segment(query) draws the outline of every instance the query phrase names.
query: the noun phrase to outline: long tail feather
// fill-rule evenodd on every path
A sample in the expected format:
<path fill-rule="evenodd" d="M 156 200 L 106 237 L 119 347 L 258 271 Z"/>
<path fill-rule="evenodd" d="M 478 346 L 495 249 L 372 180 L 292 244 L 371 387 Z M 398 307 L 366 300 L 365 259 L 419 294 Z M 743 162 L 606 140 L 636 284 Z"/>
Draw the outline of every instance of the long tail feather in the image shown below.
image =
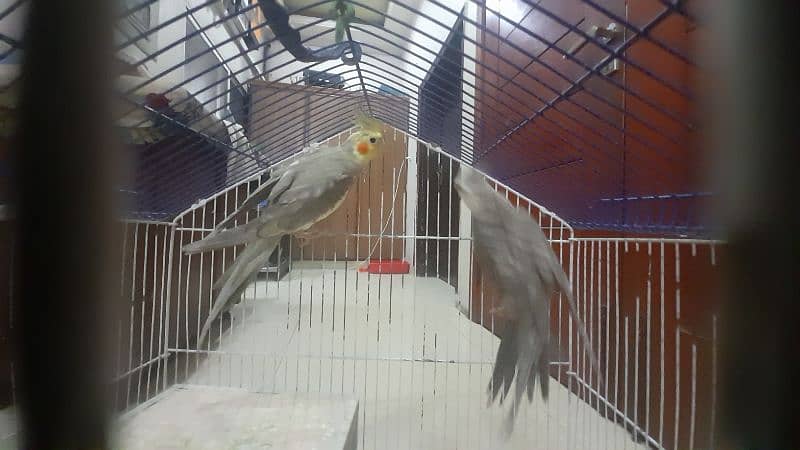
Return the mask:
<path fill-rule="evenodd" d="M 509 339 L 513 336 L 517 353 L 516 360 L 510 362 L 512 378 L 514 374 L 516 368 L 516 383 L 510 409 L 504 429 L 506 439 L 513 431 L 515 419 L 527 391 L 530 398 L 535 386 L 536 376 L 540 378 L 543 398 L 546 398 L 548 389 L 545 385 L 549 376 L 546 368 L 549 364 L 548 357 L 545 353 L 546 343 L 533 327 L 523 321 L 518 321 L 513 326 L 513 330 L 510 330 Z M 499 370 L 496 365 L 495 371 Z M 506 368 L 500 370 L 507 370 Z"/>
<path fill-rule="evenodd" d="M 212 324 L 220 314 L 228 308 L 231 301 L 235 299 L 236 294 L 241 292 L 242 287 L 252 274 L 261 268 L 269 257 L 280 240 L 280 235 L 257 240 L 249 244 L 240 254 L 231 266 L 220 276 L 225 280 L 220 289 L 212 309 L 202 329 L 196 346 L 200 348 L 204 343 Z"/>
<path fill-rule="evenodd" d="M 242 244 L 255 239 L 254 231 L 243 226 L 228 230 L 218 231 L 214 231 L 203 239 L 188 244 L 183 247 L 183 252 L 187 254 L 192 254 L 234 246 Z"/>
<path fill-rule="evenodd" d="M 495 401 L 502 390 L 502 395 L 500 395 L 500 403 L 502 403 L 509 391 L 513 380 L 516 368 L 516 362 L 519 354 L 518 345 L 518 338 L 515 330 L 516 324 L 510 322 L 500 334 L 500 344 L 497 351 L 495 363 L 491 379 L 487 389 L 490 395 L 489 400 L 490 404 Z"/>

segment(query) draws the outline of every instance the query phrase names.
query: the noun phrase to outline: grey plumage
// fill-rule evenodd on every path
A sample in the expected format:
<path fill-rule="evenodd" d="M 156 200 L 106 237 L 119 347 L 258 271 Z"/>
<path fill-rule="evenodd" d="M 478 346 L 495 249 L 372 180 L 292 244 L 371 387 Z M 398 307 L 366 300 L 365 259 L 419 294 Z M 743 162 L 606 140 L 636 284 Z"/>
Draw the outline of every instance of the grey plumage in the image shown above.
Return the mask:
<path fill-rule="evenodd" d="M 474 256 L 481 269 L 494 281 L 499 292 L 501 307 L 509 318 L 507 326 L 498 333 L 501 341 L 498 350 L 494 369 L 488 389 L 491 402 L 499 397 L 502 404 L 516 375 L 514 401 L 507 421 L 507 432 L 512 430 L 515 417 L 524 394 L 532 401 L 537 377 L 543 399 L 547 400 L 549 391 L 550 299 L 555 290 L 562 292 L 568 300 L 571 314 L 581 335 L 590 360 L 597 370 L 598 366 L 590 346 L 583 323 L 575 313 L 575 306 L 569 281 L 543 232 L 527 211 L 518 209 L 486 183 L 484 176 L 463 164 L 455 179 L 455 186 L 472 215 L 472 225 Z"/>
<path fill-rule="evenodd" d="M 304 231 L 336 210 L 343 201 L 356 178 L 375 155 L 382 140 L 382 135 L 376 122 L 362 119 L 362 126 L 340 146 L 315 148 L 301 155 L 291 162 L 277 165 L 271 172 L 269 180 L 249 196 L 237 210 L 218 224 L 214 231 L 203 239 L 184 246 L 183 252 L 190 254 L 246 244 L 245 248 L 214 284 L 214 288 L 218 293 L 211 311 L 200 333 L 197 345 L 201 346 L 205 340 L 212 324 L 221 313 L 229 309 L 240 296 L 246 285 L 246 281 L 261 268 L 274 250 L 283 235 Z M 267 203 L 260 215 L 246 224 L 226 229 L 239 216 L 245 212 L 254 209 L 265 199 Z"/>

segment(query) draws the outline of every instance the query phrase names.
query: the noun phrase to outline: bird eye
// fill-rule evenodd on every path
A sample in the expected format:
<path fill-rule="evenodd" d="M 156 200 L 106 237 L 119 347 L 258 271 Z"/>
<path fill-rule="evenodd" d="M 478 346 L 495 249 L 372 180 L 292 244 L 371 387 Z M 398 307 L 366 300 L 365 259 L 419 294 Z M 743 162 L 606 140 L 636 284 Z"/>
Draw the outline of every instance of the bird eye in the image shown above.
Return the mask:
<path fill-rule="evenodd" d="M 376 138 L 372 137 L 371 139 L 370 137 L 370 142 L 374 144 L 375 142 L 376 144 Z"/>

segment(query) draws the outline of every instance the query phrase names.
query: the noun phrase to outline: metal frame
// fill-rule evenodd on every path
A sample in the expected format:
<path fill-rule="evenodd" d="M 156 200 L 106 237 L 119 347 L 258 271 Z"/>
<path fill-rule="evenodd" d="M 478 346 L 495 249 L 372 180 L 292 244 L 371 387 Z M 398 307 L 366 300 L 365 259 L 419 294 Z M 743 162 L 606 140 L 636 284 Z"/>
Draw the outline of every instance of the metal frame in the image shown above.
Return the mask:
<path fill-rule="evenodd" d="M 598 79 L 649 107 L 654 115 L 684 131 L 692 131 L 698 126 L 647 93 L 635 91 L 601 69 L 616 58 L 682 99 L 693 100 L 693 93 L 626 56 L 626 50 L 639 40 L 646 40 L 669 57 L 693 67 L 693 59 L 658 39 L 652 30 L 672 14 L 695 20 L 673 1 L 660 0 L 666 7 L 641 28 L 626 21 L 595 0 L 580 0 L 625 28 L 628 38 L 611 46 L 532 0 L 522 0 L 522 3 L 563 27 L 563 33 L 552 41 L 484 6 L 480 1 L 469 1 L 498 16 L 499 23 L 545 45 L 536 55 L 439 0 L 427 0 L 432 5 L 457 16 L 480 33 L 477 39 L 464 33 L 464 41 L 541 85 L 548 92 L 534 91 L 476 56 L 457 49 L 476 69 L 455 74 L 473 92 L 462 91 L 462 130 L 449 130 L 462 136 L 462 147 L 475 155 L 475 162 L 490 159 L 495 152 L 528 152 L 533 145 L 544 149 L 543 166 L 518 168 L 498 179 L 487 176 L 497 190 L 516 196 L 517 205 L 536 214 L 562 262 L 567 268 L 579 303 L 580 315 L 588 325 L 595 354 L 602 355 L 601 366 L 607 381 L 613 366 L 614 387 L 600 383 L 598 374 L 592 373 L 561 298 L 552 312 L 559 325 L 553 334 L 566 359 L 553 361 L 554 376 L 580 402 L 570 402 L 569 413 L 575 419 L 569 423 L 567 442 L 570 447 L 584 447 L 591 428 L 610 418 L 656 448 L 665 448 L 665 442 L 686 442 L 694 449 L 702 419 L 697 413 L 699 350 L 708 343 L 677 328 L 665 329 L 665 315 L 672 310 L 680 318 L 681 254 L 707 254 L 709 265 L 717 266 L 716 248 L 725 242 L 707 239 L 672 239 L 672 238 L 577 238 L 572 226 L 620 231 L 655 231 L 701 237 L 707 230 L 704 226 L 667 220 L 667 206 L 660 206 L 660 216 L 632 223 L 604 223 L 602 221 L 567 221 L 530 199 L 540 182 L 527 185 L 525 191 L 512 188 L 521 176 L 579 163 L 592 167 L 580 186 L 572 186 L 578 193 L 596 189 L 605 180 L 604 171 L 620 162 L 607 148 L 624 145 L 614 134 L 619 133 L 640 145 L 645 154 L 658 156 L 660 162 L 674 161 L 677 158 L 669 146 L 686 144 L 649 118 L 636 117 L 583 84 L 590 78 Z M 196 194 L 204 198 L 185 210 L 138 212 L 143 217 L 165 217 L 175 220 L 126 220 L 120 291 L 126 300 L 126 315 L 118 320 L 118 356 L 115 380 L 117 409 L 125 412 L 147 401 L 216 358 L 228 361 L 220 366 L 232 368 L 235 359 L 250 366 L 271 359 L 276 368 L 284 368 L 284 388 L 289 386 L 286 378 L 288 355 L 298 366 L 321 353 L 310 341 L 285 352 L 192 348 L 188 324 L 199 325 L 212 300 L 211 285 L 216 274 L 237 252 L 236 248 L 189 256 L 180 253 L 181 246 L 211 230 L 223 218 L 209 214 L 221 208 L 227 213 L 237 207 L 244 199 L 239 192 L 260 185 L 270 166 L 298 155 L 308 144 L 305 136 L 293 133 L 278 134 L 276 140 L 245 155 L 228 168 L 242 174 L 228 179 L 227 186 L 217 192 L 188 187 L 187 190 L 159 193 L 160 199 Z M 344 346 L 338 355 L 331 348 L 330 359 L 356 365 L 410 363 L 412 392 L 416 371 L 431 365 L 446 375 L 455 369 L 460 380 L 463 368 L 482 371 L 491 367 L 493 359 L 483 346 L 474 354 L 472 346 L 464 357 L 460 340 L 446 340 L 430 330 L 436 327 L 425 319 L 434 308 L 419 292 L 415 275 L 389 277 L 389 291 L 383 291 L 381 277 L 352 275 L 353 262 L 342 263 L 354 255 L 315 255 L 312 247 L 289 257 L 301 261 L 318 261 L 331 270 L 333 287 L 323 296 L 323 305 L 303 304 L 317 298 L 305 291 L 303 272 L 313 270 L 300 263 L 293 271 L 298 276 L 274 284 L 278 292 L 284 289 L 291 300 L 286 309 L 286 330 L 313 327 L 311 312 L 303 316 L 302 307 L 326 309 L 324 302 L 359 301 L 363 297 L 367 302 L 400 301 L 404 292 L 412 298 L 415 316 L 423 326 L 419 345 L 410 355 L 390 356 L 365 348 L 364 354 L 347 354 Z M 425 72 L 428 67 L 419 61 L 436 62 L 437 53 L 412 39 L 412 30 L 442 47 L 448 41 L 401 18 L 385 17 L 401 31 L 354 24 L 346 32 L 349 40 L 367 39 L 363 58 L 354 67 L 339 72 L 352 95 L 363 97 L 359 104 L 369 112 L 397 128 L 396 135 L 420 145 L 414 150 L 451 166 L 465 163 L 452 155 L 462 149 L 444 148 L 418 140 L 416 101 L 422 81 L 444 77 L 430 72 L 420 77 L 414 70 Z M 316 239 L 342 239 L 347 242 L 367 239 L 369 254 L 360 254 L 356 243 L 356 260 L 362 260 L 387 242 L 448 242 L 448 255 L 472 237 L 448 229 L 448 236 L 394 229 L 396 216 L 384 216 L 384 200 L 404 204 L 406 213 L 421 221 L 415 198 L 397 197 L 401 175 L 416 169 L 414 152 L 409 154 L 402 166 L 393 168 L 394 192 L 382 193 L 380 204 L 368 204 L 362 215 L 380 214 L 380 228 L 318 236 Z M 620 311 L 620 254 L 646 248 L 650 266 L 659 268 L 648 272 L 646 300 L 637 298 L 634 313 Z M 364 380 L 351 382 L 366 390 L 362 394 L 360 447 L 381 447 L 370 430 L 379 422 L 376 409 L 383 407 L 366 393 L 367 385 L 382 386 L 378 378 L 385 376 L 386 399 L 395 387 L 402 396 L 403 380 L 390 371 L 364 370 Z M 202 118 L 217 115 L 233 121 L 233 110 L 210 106 L 232 89 L 216 95 L 201 105 L 206 108 L 201 117 L 190 123 L 174 123 L 188 132 L 169 147 L 189 150 L 212 141 L 221 151 L 238 152 L 243 142 L 234 140 L 229 145 L 207 134 L 208 129 L 191 128 Z M 687 201 L 711 196 L 709 192 L 626 193 L 624 196 L 599 196 L 593 206 L 604 207 L 633 201 Z M 326 100 L 318 105 L 324 114 L 310 129 L 335 140 L 347 131 L 337 115 L 337 98 Z M 667 143 L 653 142 L 618 125 L 573 96 L 580 89 L 596 105 L 608 108 Z M 136 90 L 168 76 L 194 59 L 211 52 L 221 56 L 220 48 L 237 41 L 244 33 L 235 34 L 219 43 L 210 43 L 208 50 L 163 70 L 122 95 L 127 99 Z M 598 62 L 587 62 L 561 47 L 561 39 L 572 32 L 605 54 Z M 410 101 L 411 111 L 369 101 L 381 84 L 388 84 Z M 117 47 L 120 51 L 217 1 L 206 1 L 131 38 Z M 254 326 L 244 315 L 227 329 L 221 324 L 213 330 L 223 347 L 247 333 Z M 136 63 L 145 63 L 236 15 L 219 17 L 203 27 L 195 24 L 196 31 L 165 45 Z M 280 49 L 229 73 L 229 77 L 250 73 L 250 80 L 264 79 L 267 74 L 257 68 L 269 58 L 285 55 L 286 50 Z M 565 74 L 540 57 L 549 50 L 580 68 L 581 76 Z M 484 43 L 484 37 L 495 39 L 533 61 L 522 66 Z M 444 30 L 449 26 L 441 19 L 394 0 L 392 4 Z M 482 104 L 482 98 L 512 87 L 529 99 L 501 96 L 492 105 Z M 716 316 L 713 317 L 711 396 L 716 396 Z M 475 430 L 492 434 L 496 429 L 482 420 L 475 406 L 461 406 L 474 415 Z M 372 345 L 371 337 L 345 334 L 358 329 L 340 330 L 343 343 Z M 277 79 L 269 79 L 267 86 L 291 82 L 292 76 L 324 63 L 308 64 Z M 674 357 L 674 393 L 664 383 L 665 359 Z M 546 156 L 547 150 L 566 147 L 580 156 L 565 160 Z M 260 307 L 257 289 L 268 284 L 255 283 L 242 302 L 254 308 Z M 276 92 L 255 105 L 251 113 L 263 111 L 271 101 L 286 99 L 288 94 Z M 273 123 L 254 124 L 251 136 L 280 130 Z M 657 358 L 661 374 L 658 389 L 649 389 L 654 376 L 650 358 Z M 214 67 L 177 83 L 161 94 L 169 94 L 217 67 Z M 665 267 L 675 267 L 674 291 L 665 290 Z M 646 166 L 642 173 L 667 186 L 658 167 Z M 146 171 L 164 161 L 142 160 L 142 182 L 152 181 Z M 443 115 L 442 95 L 432 88 L 431 106 Z M 282 112 L 289 117 L 302 117 L 303 107 L 299 101 Z M 409 419 L 409 436 L 428 425 L 422 419 Z M 466 97 L 493 117 L 477 117 L 464 100 Z M 716 397 L 712 399 L 709 445 L 713 446 Z M 188 173 L 211 163 L 201 157 L 183 169 Z M 1 59 L 25 44 L 3 35 L 2 40 L 13 47 Z M 383 319 L 378 308 L 377 326 L 392 329 L 391 315 Z M 519 132 L 534 120 L 543 125 L 524 137 Z M 665 397 L 673 394 L 678 404 L 673 411 L 665 410 Z M 176 121 L 137 102 L 129 112 L 144 108 L 168 121 Z M 306 42 L 330 36 L 331 30 L 308 34 Z M 299 28 L 305 35 L 324 20 L 313 20 Z M 408 253 L 405 246 L 402 255 L 416 267 L 417 249 Z M 0 13 L 0 20 L 9 15 L 25 1 L 16 2 Z M 692 361 L 681 360 L 681 345 L 691 347 Z M 532 65 L 560 81 L 555 84 L 531 70 Z M 472 323 L 453 309 L 459 329 Z M 339 295 L 337 281 L 347 287 L 355 281 L 354 290 Z M 617 449 L 619 437 L 606 435 L 605 444 Z M 199 266 L 199 280 L 189 277 L 189 266 Z M 667 349 L 665 337 L 674 333 L 675 349 Z M 326 70 L 342 70 L 344 63 L 325 64 Z M 556 109 L 565 120 L 553 120 L 547 113 Z M 234 54 L 219 63 L 226 67 L 241 54 Z M 503 126 L 500 117 L 513 118 L 513 127 Z M 274 73 L 295 62 L 290 60 L 271 69 Z M 351 2 L 373 12 L 380 12 L 357 0 Z M 638 380 L 644 376 L 647 388 L 640 393 Z M 690 402 L 687 416 L 680 407 L 681 402 Z M 155 1 L 124 12 L 122 18 Z M 485 323 L 482 311 L 480 324 L 492 330 L 493 323 Z M 537 411 L 524 409 L 525 421 Z M 646 398 L 644 411 L 637 410 L 641 398 Z M 220 374 L 216 382 L 234 384 Z M 657 399 L 657 411 L 650 411 L 651 400 Z M 321 364 L 317 377 L 321 385 L 324 378 Z M 311 380 L 312 369 L 309 362 L 305 379 Z M 448 345 L 457 345 L 455 361 Z M 647 329 L 645 341 L 639 341 L 642 329 Z M 673 417 L 673 430 L 664 425 Z M 331 365 L 330 381 L 337 380 Z M 462 76 L 467 73 L 474 81 L 466 81 Z M 629 154 L 632 159 L 642 158 L 641 154 Z M 471 288 L 466 299 L 472 306 Z M 614 311 L 614 330 L 609 319 Z M 190 316 L 190 309 L 196 307 L 197 314 Z M 455 200 L 437 197 L 438 202 Z M 294 300 L 300 312 L 294 313 Z M 265 44 L 279 41 L 272 37 Z"/>
<path fill-rule="evenodd" d="M 534 213 L 572 278 L 580 315 L 588 326 L 595 353 L 601 356 L 602 379 L 614 381 L 614 385 L 601 384 L 588 363 L 571 323 L 564 329 L 560 328 L 568 314 L 561 299 L 551 313 L 559 325 L 552 337 L 569 358 L 552 362 L 557 371 L 553 376 L 581 401 L 568 408 L 570 436 L 566 441 L 570 448 L 585 448 L 591 430 L 610 419 L 628 432 L 656 448 L 665 448 L 664 440 L 688 442 L 691 449 L 699 438 L 697 428 L 705 418 L 697 416 L 698 376 L 697 369 L 698 347 L 709 345 L 704 339 L 687 333 L 679 326 L 672 331 L 665 328 L 665 312 L 680 317 L 681 289 L 681 260 L 705 255 L 707 265 L 718 265 L 715 248 L 726 245 L 723 241 L 661 238 L 576 238 L 571 226 L 551 212 L 495 179 L 486 177 L 496 188 L 516 197 L 517 205 Z M 403 379 L 379 381 L 385 372 L 364 369 L 365 380 L 341 380 L 332 365 L 361 364 L 423 366 L 429 364 L 439 365 L 444 373 L 453 370 L 490 370 L 494 354 L 477 351 L 479 341 L 469 340 L 464 345 L 468 355 L 455 358 L 447 350 L 453 342 L 441 335 L 433 349 L 423 342 L 420 352 L 406 356 L 388 357 L 379 352 L 353 355 L 343 349 L 320 354 L 314 341 L 289 347 L 286 351 L 258 350 L 260 343 L 252 342 L 239 350 L 232 350 L 229 343 L 241 341 L 258 324 L 248 322 L 245 314 L 227 330 L 220 324 L 217 333 L 219 349 L 209 343 L 201 350 L 187 344 L 192 336 L 186 336 L 188 320 L 197 325 L 204 319 L 188 314 L 195 305 L 207 313 L 212 299 L 210 289 L 214 276 L 215 259 L 230 260 L 235 249 L 219 250 L 210 254 L 185 256 L 179 253 L 180 246 L 211 231 L 226 215 L 217 216 L 209 223 L 209 212 L 225 205 L 224 211 L 231 211 L 245 199 L 239 193 L 243 188 L 250 189 L 261 183 L 264 173 L 258 173 L 183 211 L 172 223 L 145 223 L 137 226 L 162 228 L 168 230 L 169 241 L 153 244 L 170 250 L 161 277 L 166 279 L 168 294 L 161 307 L 167 318 L 158 340 L 158 351 L 141 358 L 137 366 L 125 368 L 119 379 L 135 380 L 136 402 L 125 402 L 130 408 L 174 384 L 187 382 L 186 374 L 198 371 L 208 378 L 190 381 L 274 391 L 289 389 L 306 392 L 319 392 L 286 378 L 286 357 L 293 362 L 303 379 L 342 383 L 341 390 L 349 383 L 359 385 L 374 377 L 379 386 L 402 390 Z M 289 257 L 299 261 L 292 273 L 301 277 L 270 283 L 256 282 L 243 299 L 251 310 L 264 307 L 265 295 L 274 289 L 290 292 L 284 324 L 275 333 L 284 329 L 299 333 L 326 326 L 327 306 L 361 300 L 401 302 L 403 285 L 411 289 L 413 303 L 427 312 L 417 319 L 425 323 L 432 307 L 416 287 L 419 278 L 413 274 L 388 277 L 395 291 L 383 291 L 374 285 L 383 283 L 379 276 L 362 275 L 365 284 L 355 284 L 354 290 L 341 292 L 334 285 L 354 275 L 355 261 L 340 267 L 345 256 L 315 255 L 312 248 Z M 634 313 L 620 312 L 620 264 L 622 255 L 645 252 L 651 265 L 660 268 L 649 271 L 645 299 L 637 299 Z M 468 241 L 472 238 L 450 230 L 450 237 L 432 236 L 429 231 L 420 235 L 388 229 L 388 216 L 381 229 L 319 235 L 314 240 L 337 239 L 354 240 L 367 239 L 373 249 L 387 240 Z M 384 405 L 363 393 L 359 427 L 361 448 L 381 447 L 369 430 L 376 425 L 375 409 Z M 303 271 L 309 271 L 309 260 L 328 268 L 329 281 L 320 305 L 303 285 Z M 640 389 L 635 380 L 646 379 L 644 386 L 651 386 L 651 364 L 659 363 L 663 374 L 666 359 L 674 360 L 675 382 L 669 387 L 661 376 L 656 389 Z M 463 163 L 438 147 L 416 140 L 413 135 L 397 131 L 407 140 L 435 159 L 455 165 Z M 263 373 L 260 364 L 274 364 L 276 370 L 284 369 L 283 379 L 278 374 L 267 385 L 246 377 L 248 373 Z M 606 432 L 601 439 L 609 449 L 631 444 L 630 437 Z M 159 390 L 147 391 L 146 375 L 150 375 L 149 367 L 158 367 Z M 351 325 L 340 337 L 359 346 L 368 337 L 350 334 L 359 332 Z M 311 364 L 324 355 L 332 360 L 330 371 Z M 199 277 L 188 278 L 184 270 L 199 260 Z M 493 427 L 476 418 L 482 413 L 476 410 L 475 428 L 493 433 Z M 301 311 L 307 307 L 324 309 L 318 325 L 313 311 L 306 317 Z M 371 203 L 359 213 L 369 217 L 374 209 L 383 210 L 382 205 Z M 693 351 L 691 361 L 681 361 L 681 349 L 687 346 Z M 391 319 L 377 314 L 378 327 L 392 327 Z M 678 399 L 672 411 L 664 408 L 665 395 Z M 403 198 L 407 214 L 417 204 L 413 198 Z M 410 254 L 398 255 L 416 264 L 417 250 Z M 471 322 L 454 309 L 461 327 Z M 190 295 L 188 289 L 195 284 L 208 287 Z M 716 356 L 711 361 L 713 374 L 712 383 L 716 386 Z M 494 326 L 483 315 L 479 321 L 489 330 Z M 148 340 L 140 332 L 139 345 L 147 348 Z M 396 192 L 383 192 L 381 198 L 397 197 Z M 675 336 L 665 348 L 666 332 Z M 658 408 L 650 411 L 651 399 L 657 399 Z M 716 331 L 710 345 L 716 355 Z M 173 297 L 169 285 L 181 286 Z M 714 413 L 704 431 L 714 427 Z M 637 404 L 646 398 L 644 410 L 637 409 Z M 409 423 L 412 428 L 427 426 L 421 423 Z M 665 284 L 666 273 L 676 278 Z M 672 419 L 672 429 L 664 427 L 668 419 Z M 214 367 L 214 372 L 203 372 L 203 367 Z M 647 339 L 636 338 L 646 329 Z M 536 410 L 549 407 L 535 402 Z M 133 342 L 137 330 L 133 329 L 129 342 Z M 532 413 L 523 409 L 524 421 Z M 683 379 L 691 380 L 688 386 L 680 384 Z M 666 291 L 665 286 L 674 283 L 674 289 Z M 370 181 L 365 178 L 359 181 L 366 186 Z M 367 255 L 355 255 L 362 262 Z M 600 311 L 608 311 L 603 321 Z M 329 323 L 335 331 L 339 323 Z M 127 393 L 135 390 L 129 383 Z M 299 323 L 306 318 L 315 322 Z M 456 245 L 447 252 L 458 251 Z M 394 325 L 405 323 L 401 318 Z M 400 180 L 396 171 L 393 179 Z"/>
<path fill-rule="evenodd" d="M 664 8 L 645 25 L 637 27 L 595 0 L 580 0 L 587 6 L 618 24 L 626 31 L 624 42 L 609 45 L 535 1 L 521 0 L 522 4 L 563 29 L 563 34 L 552 40 L 514 22 L 478 2 L 472 2 L 497 17 L 502 26 L 543 44 L 544 50 L 560 55 L 584 73 L 576 78 L 510 41 L 481 22 L 462 16 L 463 22 L 479 30 L 478 40 L 465 35 L 465 42 L 538 83 L 542 88 L 534 92 L 475 57 L 457 50 L 477 68 L 467 72 L 473 79 L 474 94 L 463 93 L 487 114 L 480 118 L 471 115 L 471 109 L 462 101 L 462 114 L 472 118 L 464 123 L 462 133 L 462 146 L 471 150 L 479 162 L 495 152 L 527 152 L 534 146 L 540 148 L 541 163 L 534 167 L 522 167 L 500 177 L 533 193 L 543 188 L 540 182 L 523 177 L 546 170 L 555 170 L 573 164 L 581 164 L 589 168 L 586 180 L 562 194 L 590 199 L 606 179 L 606 173 L 620 164 L 619 156 L 610 150 L 624 145 L 614 133 L 621 133 L 640 148 L 641 152 L 627 152 L 625 157 L 634 162 L 641 161 L 641 172 L 665 191 L 653 193 L 657 197 L 681 194 L 668 191 L 661 164 L 676 161 L 673 147 L 688 145 L 650 118 L 638 117 L 583 84 L 590 78 L 602 80 L 616 92 L 624 93 L 652 110 L 652 116 L 689 132 L 698 126 L 681 114 L 660 103 L 647 92 L 639 92 L 600 70 L 612 60 L 618 59 L 656 84 L 689 101 L 693 99 L 692 93 L 627 56 L 626 50 L 642 39 L 676 61 L 694 68 L 694 60 L 659 39 L 652 31 L 667 17 L 678 15 L 689 21 L 695 20 L 679 6 L 664 0 Z M 341 74 L 351 89 L 364 95 L 364 109 L 391 123 L 399 123 L 393 112 L 373 108 L 366 92 L 376 92 L 380 83 L 387 83 L 412 101 L 411 122 L 416 116 L 414 105 L 420 80 L 405 67 L 414 67 L 417 59 L 432 61 L 437 56 L 410 38 L 411 30 L 442 46 L 447 41 L 397 17 L 386 17 L 395 27 L 407 31 L 402 33 L 353 23 L 348 39 L 355 33 L 385 45 L 397 45 L 399 52 L 391 56 L 368 42 L 362 43 L 364 58 L 352 69 Z M 630 222 L 609 223 L 585 218 L 571 218 L 573 222 L 589 228 L 671 232 L 675 234 L 703 235 L 709 231 L 699 218 L 684 213 L 696 201 L 688 198 L 679 204 L 653 202 L 653 214 L 645 220 L 635 219 Z M 599 62 L 588 62 L 562 48 L 559 43 L 568 32 L 577 35 L 606 55 Z M 256 150 L 268 164 L 309 144 L 300 134 Z M 184 12 L 119 45 L 122 49 L 214 3 L 207 1 L 191 7 Z M 484 38 L 499 40 L 508 48 L 532 60 L 525 66 L 519 66 L 483 42 Z M 658 137 L 658 142 L 627 127 L 623 128 L 597 112 L 593 104 L 611 110 L 647 133 Z M 393 1 L 394 6 L 428 21 L 434 27 L 446 30 L 450 27 L 438 18 L 412 8 L 400 1 Z M 273 58 L 286 52 L 282 49 L 257 61 L 250 61 L 231 75 L 236 76 L 255 69 L 253 80 L 264 76 L 257 68 L 268 58 Z M 510 87 L 530 100 L 501 96 L 490 106 L 481 99 Z M 201 130 L 194 130 L 198 137 L 187 136 L 173 145 L 191 148 L 208 139 Z M 143 63 L 190 39 L 190 35 L 161 46 L 159 50 L 137 62 Z M 546 156 L 556 146 L 575 152 L 576 157 L 560 160 Z M 331 107 L 331 120 L 320 120 L 319 129 L 330 127 L 331 136 L 343 129 L 332 125 L 337 108 Z M 599 198 L 587 203 L 597 212 L 625 206 L 601 202 Z M 165 77 L 189 61 L 182 61 L 152 77 L 151 81 Z M 429 0 L 431 5 L 455 15 L 462 14 L 439 0 Z M 201 33 L 230 19 L 236 14 L 218 18 L 195 32 Z M 534 69 L 567 85 L 565 90 L 536 75 Z M 237 41 L 240 33 L 210 47 L 209 52 Z M 241 163 L 239 169 L 245 174 L 259 171 L 258 165 Z M 555 108 L 567 121 L 554 121 L 545 112 Z M 663 217 L 673 210 L 682 212 L 673 216 L 684 223 L 673 223 Z M 500 117 L 513 118 L 515 124 L 509 128 L 500 126 Z M 307 42 L 327 35 L 331 30 L 304 37 Z M 206 115 L 220 114 L 229 121 L 233 111 L 220 113 L 217 108 Z M 299 28 L 301 32 L 324 21 L 313 20 Z M 238 143 L 229 146 L 216 143 L 219 149 L 234 151 Z M 572 95 L 580 89 L 588 100 L 578 100 Z M 368 5 L 355 0 L 357 6 L 380 14 Z M 291 82 L 291 74 L 270 82 Z M 535 129 L 525 126 L 533 121 L 543 125 Z M 258 5 L 252 4 L 237 14 L 244 14 Z M 164 196 L 177 197 L 184 194 L 164 192 Z M 438 96 L 433 92 L 433 107 L 437 108 Z M 416 127 L 410 123 L 407 131 L 416 134 Z M 543 105 L 532 110 L 529 101 Z M 518 132 L 523 129 L 528 130 L 523 140 Z M 327 1 L 321 0 L 308 7 L 313 8 Z M 238 55 L 234 55 L 221 62 L 227 64 Z M 177 84 L 170 91 L 186 84 L 187 80 Z M 229 185 L 236 184 L 240 179 L 229 179 Z M 278 39 L 272 37 L 265 44 L 275 43 Z M 488 140 L 483 148 L 472 147 Z M 162 211 L 168 216 L 179 211 Z M 501 77 L 496 84 L 490 77 Z M 656 162 L 645 162 L 644 155 Z M 212 191 L 204 191 L 199 196 L 209 195 Z M 250 134 L 266 130 L 263 126 Z M 196 166 L 209 163 L 197 160 Z M 145 169 L 151 161 L 142 161 Z M 651 193 L 638 192 L 633 195 L 647 195 Z"/>

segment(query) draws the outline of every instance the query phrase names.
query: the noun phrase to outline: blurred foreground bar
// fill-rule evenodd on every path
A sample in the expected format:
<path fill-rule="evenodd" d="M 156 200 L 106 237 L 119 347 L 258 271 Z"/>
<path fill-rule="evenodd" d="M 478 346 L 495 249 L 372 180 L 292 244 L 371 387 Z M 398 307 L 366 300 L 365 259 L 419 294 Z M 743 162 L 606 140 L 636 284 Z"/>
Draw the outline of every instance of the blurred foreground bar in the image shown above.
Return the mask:
<path fill-rule="evenodd" d="M 796 448 L 792 412 L 796 404 L 798 333 L 796 297 L 798 270 L 796 191 L 796 156 L 800 143 L 800 130 L 797 119 L 798 94 L 797 59 L 800 54 L 797 35 L 798 17 L 796 2 L 754 2 L 747 0 L 722 2 L 713 13 L 719 15 L 715 51 L 708 56 L 719 58 L 718 74 L 723 76 L 715 101 L 716 132 L 718 151 L 715 163 L 724 194 L 721 215 L 730 245 L 725 275 L 726 317 L 722 320 L 724 344 L 721 354 L 723 407 L 722 423 L 728 448 L 765 449 Z"/>
<path fill-rule="evenodd" d="M 106 395 L 108 374 L 104 371 L 106 336 L 101 328 L 111 321 L 106 309 L 112 302 L 113 276 L 116 272 L 111 254 L 113 214 L 112 185 L 115 148 L 111 135 L 111 7 L 114 2 L 103 0 L 51 1 L 31 0 L 24 55 L 19 140 L 15 147 L 16 243 L 15 319 L 17 362 L 16 373 L 22 428 L 21 449 L 106 449 L 107 419 Z"/>

